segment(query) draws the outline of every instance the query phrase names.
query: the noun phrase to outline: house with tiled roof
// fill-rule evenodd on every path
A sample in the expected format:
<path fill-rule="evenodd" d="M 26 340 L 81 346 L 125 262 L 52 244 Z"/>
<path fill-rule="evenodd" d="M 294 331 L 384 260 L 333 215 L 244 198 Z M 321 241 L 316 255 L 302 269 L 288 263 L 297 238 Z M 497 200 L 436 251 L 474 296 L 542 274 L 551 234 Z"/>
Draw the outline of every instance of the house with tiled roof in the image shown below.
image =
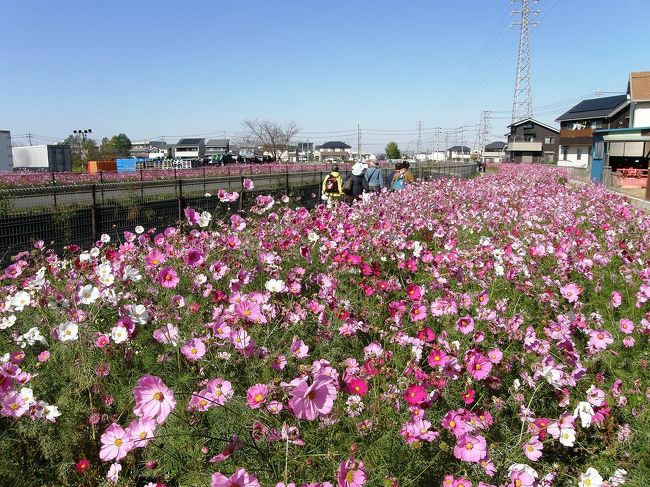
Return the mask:
<path fill-rule="evenodd" d="M 650 127 L 650 71 L 644 72 L 631 72 L 628 84 L 628 95 L 630 99 L 630 127 L 636 128 L 641 127 Z"/>
<path fill-rule="evenodd" d="M 205 138 L 182 138 L 173 148 L 174 158 L 189 159 L 199 159 L 204 157 L 205 153 Z"/>
<path fill-rule="evenodd" d="M 558 153 L 558 165 L 570 167 L 588 167 L 594 130 L 605 129 L 625 128 L 629 126 L 629 101 L 626 94 L 589 99 L 582 101 L 556 119 L 560 124 L 560 133 Z"/>
<path fill-rule="evenodd" d="M 510 131 L 507 135 L 508 139 L 507 146 L 508 158 L 510 162 L 523 163 L 552 163 L 556 161 L 559 141 L 559 129 L 530 118 L 526 118 L 518 121 L 508 126 Z"/>

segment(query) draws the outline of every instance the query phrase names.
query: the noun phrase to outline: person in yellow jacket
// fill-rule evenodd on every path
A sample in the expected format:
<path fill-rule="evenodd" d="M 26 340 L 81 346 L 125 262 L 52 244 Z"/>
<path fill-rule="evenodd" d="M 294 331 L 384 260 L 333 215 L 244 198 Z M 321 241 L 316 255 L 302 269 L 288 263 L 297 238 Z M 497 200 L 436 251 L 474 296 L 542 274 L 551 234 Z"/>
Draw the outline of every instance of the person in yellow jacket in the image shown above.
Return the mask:
<path fill-rule="evenodd" d="M 339 172 L 339 168 L 336 164 L 325 178 L 322 185 L 322 191 L 323 199 L 327 201 L 328 206 L 332 206 L 342 199 L 344 195 L 343 188 L 343 180 Z"/>

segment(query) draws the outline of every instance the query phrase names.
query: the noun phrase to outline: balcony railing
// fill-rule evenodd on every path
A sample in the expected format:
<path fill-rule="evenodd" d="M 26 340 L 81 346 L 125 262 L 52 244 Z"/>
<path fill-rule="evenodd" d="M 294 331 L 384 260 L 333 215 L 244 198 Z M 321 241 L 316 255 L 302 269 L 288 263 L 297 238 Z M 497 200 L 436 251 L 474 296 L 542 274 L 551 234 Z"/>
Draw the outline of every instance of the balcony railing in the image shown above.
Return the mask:
<path fill-rule="evenodd" d="M 560 132 L 560 138 L 565 139 L 591 138 L 593 135 L 593 128 L 586 128 L 584 129 L 573 130 L 567 129 L 562 129 Z"/>

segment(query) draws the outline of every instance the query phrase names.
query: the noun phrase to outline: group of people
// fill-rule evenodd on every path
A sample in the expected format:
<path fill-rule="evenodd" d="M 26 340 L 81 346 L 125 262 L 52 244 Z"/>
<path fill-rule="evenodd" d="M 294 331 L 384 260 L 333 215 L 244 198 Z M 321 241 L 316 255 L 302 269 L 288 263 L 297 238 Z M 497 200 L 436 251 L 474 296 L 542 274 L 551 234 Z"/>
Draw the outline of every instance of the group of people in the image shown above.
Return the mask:
<path fill-rule="evenodd" d="M 322 189 L 323 199 L 327 200 L 330 205 L 342 200 L 350 203 L 355 199 L 362 198 L 365 193 L 379 192 L 386 187 L 392 191 L 398 191 L 405 188 L 415 180 L 407 161 L 398 161 L 389 175 L 385 179 L 379 161 L 375 160 L 371 163 L 358 161 L 352 167 L 350 173 L 344 181 L 339 172 L 339 168 L 336 164 L 323 182 Z"/>

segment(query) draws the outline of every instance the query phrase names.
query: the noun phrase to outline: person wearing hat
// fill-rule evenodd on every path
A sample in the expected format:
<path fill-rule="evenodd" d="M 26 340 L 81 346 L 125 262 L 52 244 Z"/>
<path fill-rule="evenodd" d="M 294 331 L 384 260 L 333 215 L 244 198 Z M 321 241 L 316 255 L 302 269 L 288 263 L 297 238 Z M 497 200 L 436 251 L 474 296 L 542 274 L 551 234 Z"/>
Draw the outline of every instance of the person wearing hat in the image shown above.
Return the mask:
<path fill-rule="evenodd" d="M 370 192 L 379 192 L 385 185 L 383 174 L 378 160 L 372 161 L 372 165 L 365 173 L 365 179 L 367 180 Z"/>
<path fill-rule="evenodd" d="M 359 198 L 364 191 L 369 191 L 368 183 L 364 175 L 364 170 L 363 163 L 358 162 L 353 165 L 351 169 L 351 173 L 349 177 L 352 181 L 352 189 L 350 193 L 347 197 L 348 202 L 352 202 L 353 199 Z"/>

